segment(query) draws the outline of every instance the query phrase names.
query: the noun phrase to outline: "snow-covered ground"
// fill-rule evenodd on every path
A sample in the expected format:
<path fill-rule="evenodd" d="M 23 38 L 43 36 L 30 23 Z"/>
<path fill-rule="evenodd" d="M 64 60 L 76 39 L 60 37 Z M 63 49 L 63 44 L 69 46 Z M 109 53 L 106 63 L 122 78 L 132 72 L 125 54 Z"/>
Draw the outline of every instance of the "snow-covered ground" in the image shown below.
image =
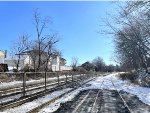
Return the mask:
<path fill-rule="evenodd" d="M 78 88 L 78 89 L 68 94 L 67 94 L 61 98 L 57 100 L 53 103 L 46 107 L 40 110 L 39 113 L 51 113 L 55 111 L 59 108 L 61 103 L 66 103 L 64 102 L 70 101 L 84 89 L 82 88 Z"/>
<path fill-rule="evenodd" d="M 66 88 L 68 89 L 64 89 L 60 91 L 56 91 L 50 94 L 35 100 L 31 102 L 28 102 L 20 106 L 14 108 L 8 109 L 3 112 L 0 112 L 1 113 L 26 113 L 30 111 L 32 109 L 50 100 L 57 97 L 58 96 L 62 95 L 62 94 L 71 90 L 71 88 Z"/>
<path fill-rule="evenodd" d="M 55 111 L 59 108 L 60 104 L 60 103 L 64 103 L 68 101 L 70 101 L 81 91 L 91 89 L 102 89 L 115 90 L 117 89 L 118 91 L 122 90 L 135 95 L 144 103 L 150 105 L 150 88 L 147 88 L 141 87 L 137 85 L 132 84 L 127 81 L 123 81 L 121 80 L 117 77 L 118 73 L 114 73 L 103 77 L 97 77 L 95 80 L 91 81 L 83 86 L 84 87 L 81 87 L 68 94 L 65 95 L 61 98 L 57 100 L 53 103 L 49 105 L 45 108 L 42 109 L 38 112 L 43 113 L 50 113 Z M 31 102 L 26 103 L 20 106 L 13 109 L 10 109 L 3 112 L 6 113 L 24 113 L 37 106 L 38 106 L 43 103 L 66 92 L 71 89 L 65 89 L 61 91 L 57 91 L 53 93 L 42 98 L 40 98 Z"/>
<path fill-rule="evenodd" d="M 127 81 L 123 81 L 121 80 L 117 77 L 118 73 L 114 73 L 116 74 L 110 74 L 106 76 L 102 77 L 103 76 L 99 77 L 98 77 L 94 80 L 88 83 L 81 88 L 78 89 L 73 92 L 70 93 L 66 95 L 60 99 L 56 101 L 40 111 L 40 113 L 50 113 L 55 111 L 59 108 L 60 104 L 60 103 L 64 103 L 68 101 L 70 101 L 81 91 L 91 89 L 102 89 L 115 90 L 117 89 L 118 91 L 122 90 L 137 96 L 143 103 L 150 105 L 150 88 L 139 87 L 138 85 L 134 85 L 130 83 Z M 112 83 L 113 81 L 114 85 Z M 115 88 L 114 86 L 115 84 Z"/>
<path fill-rule="evenodd" d="M 118 78 L 117 75 L 119 74 L 110 74 L 110 75 L 103 77 L 99 77 L 94 81 L 89 82 L 88 84 L 90 84 L 90 86 L 84 88 L 87 89 L 102 89 L 115 90 L 117 89 L 118 91 L 122 90 L 137 96 L 142 102 L 148 105 L 150 105 L 150 88 L 141 87 L 137 85 L 131 83 L 127 81 L 123 81 Z M 114 86 L 115 84 L 115 88 Z"/>

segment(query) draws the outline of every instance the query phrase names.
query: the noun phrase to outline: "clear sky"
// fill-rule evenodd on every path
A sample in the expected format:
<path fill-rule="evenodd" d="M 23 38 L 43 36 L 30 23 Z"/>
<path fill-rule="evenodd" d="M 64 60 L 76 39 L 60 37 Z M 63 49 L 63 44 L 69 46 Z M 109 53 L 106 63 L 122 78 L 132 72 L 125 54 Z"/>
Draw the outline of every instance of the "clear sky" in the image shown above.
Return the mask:
<path fill-rule="evenodd" d="M 53 24 L 49 24 L 49 29 L 44 33 L 47 34 L 52 31 L 59 33 L 60 42 L 56 45 L 62 52 L 63 56 L 67 61 L 69 65 L 71 61 L 71 58 L 75 56 L 79 58 L 79 63 L 81 64 L 87 61 L 90 61 L 99 56 L 103 58 L 107 65 L 108 64 L 114 63 L 110 57 L 113 56 L 114 47 L 113 46 L 113 38 L 97 33 L 104 28 L 100 25 L 104 24 L 101 19 L 106 17 L 106 12 L 110 13 L 114 13 L 116 9 L 116 4 L 109 1 L 85 2 L 78 1 L 63 2 L 59 2 L 55 1 L 55 2 L 50 1 L 46 2 L 24 2 L 0 2 L 0 50 L 6 50 L 10 51 L 11 47 L 12 41 L 18 39 L 19 36 L 23 34 L 29 34 L 31 40 L 36 38 L 34 25 L 33 24 L 33 9 L 38 7 L 42 17 L 46 16 L 50 16 L 52 18 Z"/>

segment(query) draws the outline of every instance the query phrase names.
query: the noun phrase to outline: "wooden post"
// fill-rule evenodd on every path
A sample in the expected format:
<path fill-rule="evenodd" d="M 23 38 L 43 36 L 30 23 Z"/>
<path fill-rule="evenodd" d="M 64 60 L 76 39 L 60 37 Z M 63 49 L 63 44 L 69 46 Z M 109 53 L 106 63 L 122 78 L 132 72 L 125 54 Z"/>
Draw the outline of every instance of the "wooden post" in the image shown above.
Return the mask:
<path fill-rule="evenodd" d="M 79 72 L 80 78 L 81 81 L 82 79 L 81 72 L 80 74 Z"/>
<path fill-rule="evenodd" d="M 67 83 L 67 74 L 65 74 L 66 76 L 66 85 Z"/>
<path fill-rule="evenodd" d="M 74 82 L 73 73 L 70 73 L 72 77 L 72 88 L 74 86 Z"/>
<path fill-rule="evenodd" d="M 59 85 L 59 81 L 60 83 L 59 76 L 59 72 L 57 72 L 58 82 L 58 87 Z"/>
<path fill-rule="evenodd" d="M 25 89 L 26 85 L 26 73 L 27 72 L 23 73 L 23 95 L 24 97 L 26 93 Z"/>
<path fill-rule="evenodd" d="M 88 80 L 88 73 L 86 73 L 86 77 Z"/>
<path fill-rule="evenodd" d="M 72 80 L 72 82 L 74 82 L 73 75 L 71 72 Z"/>
<path fill-rule="evenodd" d="M 45 92 L 47 88 L 47 72 L 45 72 Z"/>

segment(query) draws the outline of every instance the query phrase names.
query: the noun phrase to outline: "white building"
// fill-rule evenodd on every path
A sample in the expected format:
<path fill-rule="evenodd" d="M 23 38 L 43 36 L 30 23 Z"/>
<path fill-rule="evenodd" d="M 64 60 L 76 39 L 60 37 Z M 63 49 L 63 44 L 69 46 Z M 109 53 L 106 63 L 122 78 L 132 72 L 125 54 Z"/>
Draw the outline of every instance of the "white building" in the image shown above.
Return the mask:
<path fill-rule="evenodd" d="M 19 54 L 16 54 L 21 56 L 21 57 L 19 65 L 19 69 L 21 69 L 25 67 L 26 66 L 30 66 L 28 67 L 33 68 L 37 66 L 38 64 L 39 59 L 38 54 L 38 50 L 33 50 L 29 51 L 23 52 Z M 66 66 L 65 63 L 66 65 L 66 60 L 63 58 L 59 56 L 53 55 L 53 57 L 50 57 L 48 61 L 48 68 L 51 69 L 53 70 L 51 71 L 57 71 L 72 70 L 72 67 Z M 16 68 L 16 66 L 15 62 L 17 62 L 17 60 L 13 59 L 4 59 L 4 56 L 1 60 L 0 58 L 0 63 L 4 63 L 8 64 L 8 69 L 11 70 L 15 68 Z M 41 54 L 41 64 L 43 64 L 43 66 L 42 66 L 43 68 L 44 64 L 47 60 L 47 54 L 43 52 L 43 54 Z"/>
<path fill-rule="evenodd" d="M 0 63 L 4 63 L 5 53 L 2 51 L 0 51 Z"/>

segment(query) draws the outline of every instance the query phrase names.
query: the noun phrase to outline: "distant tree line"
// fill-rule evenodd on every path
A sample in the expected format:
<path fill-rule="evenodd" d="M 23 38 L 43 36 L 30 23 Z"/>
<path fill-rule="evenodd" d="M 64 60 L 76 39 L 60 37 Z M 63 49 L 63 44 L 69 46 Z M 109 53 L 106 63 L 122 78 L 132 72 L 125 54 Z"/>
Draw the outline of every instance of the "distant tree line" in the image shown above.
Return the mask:
<path fill-rule="evenodd" d="M 96 58 L 90 62 L 88 61 L 82 64 L 80 67 L 83 67 L 86 71 L 90 71 L 103 72 L 110 72 L 117 71 L 121 71 L 120 67 L 117 65 L 114 66 L 113 64 L 107 65 L 106 65 L 104 61 L 101 57 L 98 57 Z"/>

